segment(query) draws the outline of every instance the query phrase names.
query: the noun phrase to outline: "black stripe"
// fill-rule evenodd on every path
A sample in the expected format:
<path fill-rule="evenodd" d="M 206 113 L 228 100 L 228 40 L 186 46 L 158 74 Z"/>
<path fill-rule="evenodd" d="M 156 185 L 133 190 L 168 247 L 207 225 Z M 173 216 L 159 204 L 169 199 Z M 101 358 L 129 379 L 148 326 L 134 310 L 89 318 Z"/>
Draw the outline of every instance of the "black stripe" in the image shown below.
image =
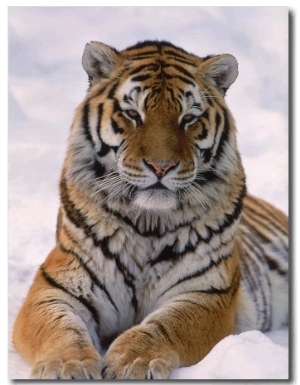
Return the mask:
<path fill-rule="evenodd" d="M 181 66 L 177 64 L 168 64 L 170 65 L 165 65 L 163 66 L 164 70 L 166 68 L 172 67 L 174 68 L 179 72 L 192 79 L 193 81 L 194 79 L 191 73 Z"/>
<path fill-rule="evenodd" d="M 203 161 L 203 163 L 207 163 L 211 160 L 212 156 L 212 148 L 202 149 L 200 148 Z"/>
<path fill-rule="evenodd" d="M 178 47 L 173 46 L 174 48 L 174 50 L 170 49 L 166 49 L 165 48 L 164 53 L 174 57 L 176 59 L 182 59 L 186 61 L 190 64 L 193 65 L 193 63 L 188 61 L 187 57 L 184 55 L 189 55 L 186 51 Z M 180 51 L 182 52 L 179 52 Z"/>
<path fill-rule="evenodd" d="M 243 282 L 247 282 L 249 285 L 249 294 L 252 294 L 253 301 L 257 310 L 257 314 L 263 318 L 262 325 L 261 327 L 263 331 L 269 329 L 271 325 L 271 301 L 268 302 L 266 290 L 262 285 L 261 274 L 262 274 L 256 257 L 258 256 L 257 251 L 253 252 L 253 248 L 251 244 L 244 238 L 244 251 L 248 256 L 243 258 L 242 270 L 246 270 L 246 274 L 243 274 Z M 269 279 L 267 274 L 264 274 L 264 277 L 267 282 L 269 290 L 269 300 L 270 298 L 270 284 Z"/>
<path fill-rule="evenodd" d="M 111 148 L 114 152 L 116 154 L 119 148 L 119 146 L 111 146 Z"/>
<path fill-rule="evenodd" d="M 223 128 L 220 140 L 218 146 L 217 153 L 216 151 L 215 159 L 218 160 L 224 152 L 225 144 L 228 140 L 229 136 L 230 125 L 229 123 L 228 114 L 225 108 L 222 107 L 223 114 L 224 120 Z"/>
<path fill-rule="evenodd" d="M 124 133 L 124 129 L 118 125 L 116 121 L 112 118 L 111 119 L 111 125 L 113 130 L 115 134 L 120 134 Z"/>
<path fill-rule="evenodd" d="M 243 283 L 246 287 L 246 289 L 247 293 L 251 295 L 251 298 L 254 304 L 256 309 L 258 308 L 257 291 L 252 289 L 255 285 L 255 281 L 254 283 L 253 278 L 250 273 L 248 264 L 245 262 L 249 262 L 247 260 L 251 261 L 251 257 L 247 251 L 245 246 L 243 249 L 243 258 L 241 258 L 241 263 L 240 261 L 242 276 L 246 278 L 242 278 Z"/>
<path fill-rule="evenodd" d="M 95 89 L 93 93 L 89 94 L 87 94 L 86 99 L 87 102 L 89 102 L 93 100 L 105 92 L 107 88 L 107 84 L 103 85 L 97 84 L 98 88 L 97 92 L 95 92 Z"/>
<path fill-rule="evenodd" d="M 215 181 L 221 180 L 221 179 L 214 171 L 210 170 L 211 171 L 207 171 L 203 172 L 196 177 L 195 182 L 202 186 L 208 183 L 211 183 Z"/>
<path fill-rule="evenodd" d="M 240 191 L 239 195 L 236 202 L 233 202 L 233 210 L 231 214 L 226 213 L 223 217 L 223 222 L 218 224 L 218 229 L 214 229 L 213 227 L 207 226 L 206 225 L 206 230 L 208 235 L 205 237 L 201 237 L 197 232 L 198 238 L 199 236 L 198 240 L 207 243 L 209 243 L 214 235 L 217 235 L 223 233 L 225 229 L 229 227 L 240 217 L 243 206 L 243 201 L 245 194 L 246 190 L 245 186 L 243 186 Z M 188 249 L 191 251 L 193 250 Z"/>
<path fill-rule="evenodd" d="M 93 170 L 96 177 L 98 178 L 102 177 L 105 173 L 106 170 L 104 165 L 97 159 L 96 158 L 93 164 L 92 169 Z"/>
<path fill-rule="evenodd" d="M 197 240 L 195 240 L 193 244 L 188 241 L 185 245 L 185 247 L 182 251 L 178 252 L 177 241 L 172 245 L 170 246 L 166 246 L 158 256 L 158 257 L 153 260 L 151 260 L 150 265 L 152 266 L 158 263 L 165 262 L 172 262 L 176 263 L 177 262 L 181 259 L 185 257 L 187 253 L 191 253 L 195 252 L 195 251 L 202 239 L 199 234 L 195 231 L 197 235 Z"/>
<path fill-rule="evenodd" d="M 82 121 L 82 127 L 83 125 L 85 135 L 87 139 L 92 145 L 94 148 L 95 144 L 95 143 L 91 135 L 89 121 L 89 114 L 90 108 L 89 103 L 86 103 L 83 108 Z"/>
<path fill-rule="evenodd" d="M 195 68 L 195 64 L 188 60 L 180 57 L 176 55 L 177 56 L 170 55 L 170 58 L 168 59 L 175 60 L 177 62 L 179 62 L 185 65 L 192 66 Z"/>
<path fill-rule="evenodd" d="M 139 42 L 138 43 L 134 45 L 129 47 L 124 51 L 123 52 L 134 50 L 141 50 L 145 48 L 149 48 L 150 50 L 153 46 L 157 49 L 151 52 L 152 53 L 162 52 L 162 48 L 169 47 L 166 49 L 174 49 L 174 51 L 170 50 L 170 52 L 175 52 L 180 51 L 183 53 L 187 53 L 181 48 L 176 46 L 168 41 L 164 40 L 147 40 Z M 146 51 L 142 51 L 143 54 Z"/>
<path fill-rule="evenodd" d="M 66 314 L 61 314 L 63 315 L 60 315 L 54 318 L 53 321 L 54 322 L 56 323 L 57 322 L 66 317 Z"/>
<path fill-rule="evenodd" d="M 148 58 L 153 59 L 153 55 L 156 55 L 157 53 L 157 51 L 155 50 L 149 50 L 144 52 L 138 53 L 135 55 L 130 56 L 130 60 L 141 60 L 150 59 Z"/>
<path fill-rule="evenodd" d="M 159 223 L 156 228 L 152 228 L 149 230 L 140 230 L 138 226 L 139 225 L 136 225 L 126 216 L 109 208 L 105 203 L 102 207 L 109 213 L 114 216 L 121 220 L 128 225 L 138 234 L 142 236 L 148 237 L 149 236 L 157 237 L 159 238 L 163 236 L 167 233 L 173 233 L 177 231 L 179 229 L 183 227 L 189 226 L 191 222 L 196 219 L 198 218 L 196 217 L 191 220 L 191 221 L 183 222 L 174 227 L 172 230 L 166 229 L 164 233 L 159 230 Z"/>
<path fill-rule="evenodd" d="M 188 79 L 185 77 L 177 75 L 172 75 L 165 73 L 164 74 L 165 78 L 170 79 L 174 79 L 174 78 L 178 79 L 187 84 L 189 84 L 193 86 L 195 86 L 195 83 L 189 79 Z"/>
<path fill-rule="evenodd" d="M 275 270 L 279 273 L 278 274 L 283 276 L 287 276 L 288 272 L 288 271 L 282 269 L 277 261 L 269 255 L 266 252 L 262 245 L 268 244 L 272 244 L 268 238 L 267 238 L 257 231 L 255 227 L 247 222 L 245 224 L 249 230 L 253 233 L 253 237 L 255 237 L 255 241 L 254 239 L 251 240 L 251 244 L 252 245 L 248 244 L 248 247 L 252 249 L 254 255 L 258 256 L 262 256 L 265 261 L 268 265 L 270 269 L 271 270 Z M 243 241 L 247 244 L 247 238 L 249 238 L 249 235 L 243 237 Z M 254 247 L 260 250 L 260 253 L 257 252 L 257 250 L 254 250 Z M 287 252 L 286 248 L 283 246 L 284 250 Z M 273 246 L 273 251 L 275 247 L 275 243 Z M 282 251 L 277 249 L 275 250 L 280 252 Z"/>
<path fill-rule="evenodd" d="M 119 112 L 123 111 L 122 110 L 120 106 L 119 101 L 116 99 L 114 99 L 113 106 L 113 113 Z"/>
<path fill-rule="evenodd" d="M 262 233 L 247 220 L 247 216 L 248 217 L 254 222 L 259 224 L 266 229 L 274 236 L 278 239 L 278 235 L 274 230 L 274 228 L 279 231 L 280 234 L 282 234 L 282 231 L 274 225 L 273 227 L 267 222 L 266 224 L 266 219 L 252 213 L 252 215 L 250 211 L 251 210 L 246 210 L 243 216 L 243 220 L 247 226 L 247 227 L 252 228 L 252 231 L 259 237 L 263 244 L 269 244 L 273 243 L 270 239 L 269 237 Z M 284 249 L 286 249 L 285 246 Z"/>
<path fill-rule="evenodd" d="M 251 221 L 260 224 L 263 228 L 269 230 L 267 231 L 277 239 L 280 240 L 283 247 L 286 252 L 288 252 L 288 248 L 286 248 L 283 244 L 281 237 L 286 238 L 287 234 L 283 232 L 281 228 L 278 227 L 275 223 L 270 221 L 270 218 L 267 218 L 259 213 L 253 210 L 249 209 L 249 206 L 247 206 L 247 212 L 246 210 L 244 216 L 244 220 L 248 225 L 247 217 L 248 217 L 253 220 Z M 261 235 L 261 236 L 265 241 L 265 243 L 273 243 L 271 239 L 263 234 L 264 233 L 259 232 L 259 228 L 255 231 Z"/>
<path fill-rule="evenodd" d="M 205 163 L 207 163 L 212 159 L 212 155 L 213 149 L 216 143 L 216 138 L 219 131 L 218 132 L 218 128 L 220 128 L 221 117 L 219 113 L 217 112 L 216 111 L 215 122 L 215 132 L 212 146 L 206 149 L 201 149 L 196 143 L 195 145 L 200 151 L 202 155 L 204 164 Z M 223 132 L 220 139 L 219 145 L 220 147 L 220 141 L 221 143 Z M 216 152 L 215 159 L 217 159 L 217 154 Z M 205 117 L 208 119 L 208 116 Z M 219 151 L 219 148 L 216 150 Z M 225 138 L 226 137 L 222 138 L 225 139 Z"/>
<path fill-rule="evenodd" d="M 214 107 L 214 104 L 212 99 L 210 95 L 204 93 L 203 96 L 205 101 L 212 107 Z"/>
<path fill-rule="evenodd" d="M 134 224 L 129 218 L 129 217 L 120 213 L 110 209 L 107 205 L 103 205 L 103 208 L 112 215 L 116 217 L 121 220 L 128 225 L 138 234 L 144 236 L 153 236 L 160 237 L 165 234 L 163 234 L 158 231 L 158 229 L 154 229 L 147 231 L 140 231 L 137 225 Z M 178 229 L 174 230 L 175 231 Z"/>
<path fill-rule="evenodd" d="M 166 246 L 158 256 L 158 257 L 153 260 L 150 261 L 150 265 L 152 266 L 158 263 L 171 261 L 175 261 L 174 262 L 178 260 L 182 253 L 177 253 L 176 254 L 174 245 L 170 245 L 172 246 Z"/>
<path fill-rule="evenodd" d="M 137 309 L 137 304 L 135 288 L 132 282 L 134 278 L 128 271 L 125 267 L 121 262 L 117 254 L 111 253 L 108 247 L 108 237 L 98 241 L 96 234 L 93 233 L 91 229 L 92 226 L 88 226 L 86 223 L 86 218 L 82 214 L 75 206 L 73 202 L 71 202 L 67 191 L 67 187 L 63 178 L 61 183 L 64 192 L 62 202 L 66 211 L 68 217 L 75 226 L 83 229 L 85 234 L 89 238 L 91 238 L 95 247 L 100 247 L 103 254 L 106 257 L 114 260 L 118 269 L 124 275 L 124 280 L 127 284 L 132 290 L 133 295 L 132 302 L 134 308 Z"/>
<path fill-rule="evenodd" d="M 114 260 L 117 267 L 119 271 L 123 276 L 125 284 L 131 289 L 132 293 L 132 305 L 134 308 L 136 312 L 138 307 L 138 306 L 136 294 L 136 289 L 133 283 L 134 279 L 136 278 L 132 275 L 121 261 L 119 255 L 110 251 L 108 245 L 109 237 L 106 237 L 96 243 L 99 245 L 104 256 L 105 257 L 109 259 Z"/>
<path fill-rule="evenodd" d="M 207 266 L 205 266 L 198 270 L 180 279 L 175 283 L 170 286 L 160 294 L 160 297 L 173 288 L 188 280 L 192 280 L 192 279 L 201 277 L 203 275 L 212 268 L 217 266 L 225 260 L 229 258 L 231 258 L 232 254 L 230 253 L 220 257 L 216 262 L 212 260 L 210 262 Z"/>
<path fill-rule="evenodd" d="M 154 75 L 148 74 L 144 74 L 146 75 L 140 75 L 132 77 L 131 80 L 132 81 L 137 82 L 141 82 L 149 79 Z"/>
<path fill-rule="evenodd" d="M 155 66 L 153 65 L 155 64 L 147 64 L 149 63 L 145 64 L 139 66 L 132 70 L 129 74 L 129 76 L 131 76 L 139 72 L 142 72 L 146 70 L 153 70 Z M 158 70 L 158 65 L 157 68 Z"/>
<path fill-rule="evenodd" d="M 217 55 L 208 55 L 202 58 L 203 60 L 203 62 L 208 60 L 216 56 Z"/>
<path fill-rule="evenodd" d="M 132 93 L 132 91 L 137 91 L 135 92 L 139 93 L 143 90 L 142 89 L 144 90 L 149 88 L 151 87 L 143 87 L 143 88 L 140 86 L 136 86 L 133 88 L 132 89 L 130 93 Z"/>
<path fill-rule="evenodd" d="M 207 237 L 201 237 L 198 233 L 199 240 L 204 242 L 209 243 L 214 234 L 219 234 L 223 232 L 226 228 L 231 226 L 234 222 L 240 216 L 243 205 L 243 200 L 246 193 L 246 187 L 247 186 L 243 185 L 236 200 L 233 204 L 233 210 L 231 214 L 225 214 L 223 218 L 223 223 L 220 224 L 218 229 L 216 230 L 208 226 L 206 228 L 208 235 Z M 147 230 L 142 231 L 128 217 L 121 214 L 120 213 L 110 209 L 107 205 L 103 205 L 103 208 L 112 215 L 116 217 L 121 220 L 132 228 L 133 228 L 136 233 L 143 236 L 148 236 L 161 237 L 167 233 L 175 233 L 178 229 L 191 225 L 189 224 L 198 218 L 196 217 L 191 220 L 192 221 L 183 222 L 176 226 L 171 230 L 166 229 L 165 233 L 159 230 L 159 223 L 157 227 L 147 231 Z M 175 254 L 175 259 L 177 254 L 173 249 L 172 251 L 172 246 L 167 246 L 158 258 L 152 262 L 153 264 L 157 263 L 161 260 L 165 260 L 164 257 L 168 259 L 172 259 Z M 202 174 L 208 179 L 215 180 L 220 178 L 211 171 Z M 187 250 L 192 250 L 189 244 L 187 246 Z M 169 254 L 169 258 L 167 257 Z"/>
<path fill-rule="evenodd" d="M 116 82 L 116 84 L 115 82 L 109 91 L 107 97 L 109 99 L 114 99 L 115 93 L 119 85 L 119 82 Z"/>
<path fill-rule="evenodd" d="M 171 100 L 175 103 L 179 104 L 182 110 L 181 102 L 180 104 L 178 100 L 177 99 L 177 98 L 174 93 L 174 89 L 172 87 L 166 86 L 166 90 L 170 93 L 171 97 Z"/>
<path fill-rule="evenodd" d="M 93 225 L 87 224 L 86 219 L 87 219 L 75 205 L 71 199 L 68 193 L 66 182 L 63 177 L 60 184 L 61 194 L 61 201 L 65 211 L 68 218 L 77 228 L 81 228 L 84 232 L 84 233 L 87 238 L 91 238 L 95 247 L 99 247 L 99 240 L 97 239 L 97 235 L 93 233 L 92 229 Z M 69 234 L 67 235 L 71 238 Z M 75 242 L 75 240 L 72 241 Z"/>
<path fill-rule="evenodd" d="M 92 282 L 98 286 L 105 294 L 107 298 L 117 312 L 118 312 L 118 309 L 111 297 L 110 294 L 105 286 L 98 278 L 94 272 L 90 269 L 85 261 L 75 252 L 64 247 L 65 246 L 61 243 L 60 242 L 59 246 L 61 250 L 65 253 L 70 254 L 76 258 L 89 276 Z"/>
<path fill-rule="evenodd" d="M 49 285 L 58 289 L 66 293 L 78 301 L 89 310 L 97 327 L 99 326 L 99 316 L 97 311 L 89 301 L 81 295 L 77 296 L 72 293 L 64 286 L 60 283 L 58 282 L 45 271 L 43 264 L 40 268 L 41 273 L 43 277 Z M 99 328 L 97 331 L 99 332 Z"/>
<path fill-rule="evenodd" d="M 193 290 L 183 294 L 196 293 L 206 294 L 213 295 L 222 295 L 231 293 L 231 297 L 232 297 L 236 294 L 239 287 L 241 275 L 240 272 L 240 267 L 238 266 L 234 272 L 232 276 L 232 279 L 230 285 L 222 288 L 218 288 L 213 286 L 211 286 L 207 289 L 201 290 Z"/>
<path fill-rule="evenodd" d="M 81 228 L 84 230 L 86 236 L 91 237 L 93 236 L 92 231 L 91 233 L 90 227 L 86 222 L 86 218 L 81 212 L 75 205 L 73 201 L 71 200 L 69 195 L 67 186 L 66 179 L 63 177 L 60 182 L 60 194 L 61 202 L 63 206 L 67 216 L 69 219 L 76 227 Z"/>
<path fill-rule="evenodd" d="M 223 218 L 223 222 L 216 231 L 211 228 L 208 228 L 216 234 L 219 234 L 223 232 L 225 228 L 230 227 L 233 223 L 235 221 L 239 218 L 243 207 L 243 200 L 245 196 L 246 192 L 246 188 L 245 183 L 240 190 L 236 202 L 233 202 L 233 210 L 231 214 L 225 214 Z"/>
<path fill-rule="evenodd" d="M 148 51 L 137 52 L 134 56 L 130 56 L 130 60 L 133 57 L 138 58 L 142 57 L 145 55 L 149 55 L 151 56 L 157 54 L 157 49 L 151 49 L 151 47 L 150 46 Z M 131 47 L 126 48 L 125 52 L 130 51 L 138 50 L 147 46 L 148 45 L 156 45 L 154 44 L 143 44 L 137 43 L 139 44 L 134 45 Z"/>
<path fill-rule="evenodd" d="M 100 158 L 103 157 L 109 153 L 112 148 L 111 147 L 101 140 L 101 147 L 100 151 L 97 152 L 97 154 Z"/>
<path fill-rule="evenodd" d="M 279 219 L 277 215 L 276 214 L 277 208 L 275 212 L 271 206 L 266 202 L 254 198 L 250 195 L 247 196 L 248 200 L 252 202 L 252 204 L 250 205 L 246 203 L 245 206 L 247 207 L 247 211 L 257 215 L 258 216 L 262 217 L 266 217 L 265 213 L 267 213 L 269 222 L 271 222 L 284 236 L 288 236 L 288 232 L 283 231 L 283 226 L 278 226 Z M 259 211 L 257 206 L 261 207 L 263 214 Z"/>
<path fill-rule="evenodd" d="M 215 123 L 216 129 L 220 124 L 221 120 L 221 116 L 218 111 L 216 111 L 215 118 Z"/>
<path fill-rule="evenodd" d="M 206 119 L 208 122 L 209 124 L 209 115 L 210 111 L 211 110 L 207 109 L 201 114 L 201 117 L 200 115 L 201 120 L 204 119 Z M 195 104 L 194 102 L 193 106 L 197 106 L 196 102 Z M 200 104 L 197 105 L 200 107 Z"/>
<path fill-rule="evenodd" d="M 103 114 L 103 103 L 100 103 L 98 106 L 98 110 L 97 127 L 97 131 L 99 139 L 101 143 L 101 147 L 100 151 L 96 152 L 99 157 L 102 157 L 108 154 L 108 152 L 112 149 L 105 143 L 104 143 L 101 137 L 101 122 Z"/>
<path fill-rule="evenodd" d="M 149 92 L 144 100 L 144 107 L 147 112 L 149 107 L 148 102 L 149 104 L 150 99 L 152 96 L 150 92 Z"/>
<path fill-rule="evenodd" d="M 218 234 L 223 233 L 224 229 L 232 225 L 235 220 L 237 220 L 240 215 L 243 205 L 243 200 L 246 193 L 246 188 L 244 184 L 241 189 L 237 198 L 237 201 L 233 203 L 233 210 L 231 214 L 225 214 L 223 218 L 223 223 L 219 225 L 218 231 L 208 226 L 206 228 L 208 235 L 206 238 L 202 237 L 198 234 L 200 240 L 206 243 L 209 243 L 214 234 Z M 198 218 L 194 217 L 191 221 L 183 222 L 176 226 L 171 230 L 166 229 L 165 233 L 159 230 L 159 223 L 157 227 L 147 231 L 147 230 L 142 231 L 128 217 L 121 214 L 115 211 L 110 209 L 107 205 L 102 206 L 105 210 L 124 222 L 132 228 L 133 228 L 136 233 L 143 236 L 148 236 L 161 237 L 167 233 L 172 233 L 176 232 L 180 228 L 188 226 L 193 221 Z M 207 172 L 202 174 L 208 179 L 207 183 L 220 178 L 211 171 Z M 162 255 L 162 256 L 157 258 L 157 260 L 162 259 L 163 255 L 168 255 L 169 251 L 172 255 L 171 249 L 166 248 L 165 252 Z M 205 181 L 201 181 L 202 184 Z M 172 257 L 170 254 L 170 260 Z"/>
<path fill-rule="evenodd" d="M 201 141 L 207 138 L 208 134 L 208 129 L 206 129 L 205 125 L 201 122 L 202 127 L 202 131 L 201 134 L 199 134 L 196 138 L 196 139 Z"/>

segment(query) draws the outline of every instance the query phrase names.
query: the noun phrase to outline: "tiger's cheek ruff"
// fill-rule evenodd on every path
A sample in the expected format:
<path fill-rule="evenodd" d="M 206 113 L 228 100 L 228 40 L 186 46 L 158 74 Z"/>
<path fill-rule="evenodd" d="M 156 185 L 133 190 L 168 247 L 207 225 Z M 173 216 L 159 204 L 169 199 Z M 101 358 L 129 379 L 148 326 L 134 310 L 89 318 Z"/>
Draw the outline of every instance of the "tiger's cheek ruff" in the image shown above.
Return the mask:
<path fill-rule="evenodd" d="M 266 331 L 286 324 L 288 319 L 288 219 L 283 213 L 260 199 L 247 195 L 244 172 L 237 146 L 235 123 L 223 97 L 238 75 L 237 63 L 233 55 L 225 54 L 200 58 L 169 43 L 153 41 L 139 43 L 121 52 L 99 42 L 87 44 L 83 57 L 83 65 L 89 77 L 90 87 L 86 97 L 76 110 L 70 133 L 67 152 L 60 180 L 61 205 L 57 223 L 56 245 L 38 271 L 14 326 L 13 338 L 15 346 L 33 366 L 31 377 L 47 379 L 166 379 L 174 368 L 198 363 L 223 338 L 233 333 L 254 329 Z"/>

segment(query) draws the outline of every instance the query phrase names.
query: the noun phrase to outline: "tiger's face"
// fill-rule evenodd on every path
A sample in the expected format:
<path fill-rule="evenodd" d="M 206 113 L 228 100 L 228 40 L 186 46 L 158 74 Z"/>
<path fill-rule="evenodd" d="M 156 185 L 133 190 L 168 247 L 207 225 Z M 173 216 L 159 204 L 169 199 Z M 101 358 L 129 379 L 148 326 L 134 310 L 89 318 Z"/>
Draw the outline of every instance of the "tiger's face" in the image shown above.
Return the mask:
<path fill-rule="evenodd" d="M 83 65 L 89 76 L 91 86 L 86 99 L 82 105 L 82 113 L 80 121 L 85 131 L 85 137 L 89 139 L 101 175 L 97 179 L 95 191 L 107 193 L 107 199 L 127 197 L 133 205 L 139 208 L 153 211 L 176 209 L 184 201 L 205 204 L 204 186 L 208 180 L 217 179 L 228 172 L 235 171 L 237 164 L 235 138 L 231 116 L 224 101 L 224 94 L 237 75 L 237 62 L 231 55 L 222 55 L 201 59 L 165 42 L 153 42 L 151 50 L 148 45 L 139 44 L 124 51 L 118 52 L 103 44 L 94 42 L 86 46 L 83 58 Z"/>
<path fill-rule="evenodd" d="M 118 146 L 123 140 L 123 144 L 116 154 L 117 169 L 122 179 L 130 185 L 135 186 L 133 197 L 133 203 L 141 207 L 149 209 L 164 209 L 175 208 L 179 201 L 179 194 L 196 179 L 199 161 L 194 146 L 195 140 L 204 131 L 201 127 L 200 118 L 205 111 L 200 108 L 200 95 L 197 89 L 190 86 L 181 89 L 172 78 L 165 83 L 163 68 L 159 66 L 156 71 L 151 70 L 148 81 L 138 85 L 131 77 L 122 84 L 115 95 L 119 109 L 111 112 L 111 116 L 104 126 L 108 128 L 112 119 L 123 132 L 119 134 L 119 143 L 113 143 Z M 110 135 L 110 129 L 103 131 L 103 141 L 109 141 Z M 156 88 L 147 87 L 147 83 L 152 84 L 160 77 Z M 173 98 L 179 101 L 175 105 Z M 210 166 L 203 166 L 203 171 Z M 171 88 L 173 93 L 169 94 Z"/>

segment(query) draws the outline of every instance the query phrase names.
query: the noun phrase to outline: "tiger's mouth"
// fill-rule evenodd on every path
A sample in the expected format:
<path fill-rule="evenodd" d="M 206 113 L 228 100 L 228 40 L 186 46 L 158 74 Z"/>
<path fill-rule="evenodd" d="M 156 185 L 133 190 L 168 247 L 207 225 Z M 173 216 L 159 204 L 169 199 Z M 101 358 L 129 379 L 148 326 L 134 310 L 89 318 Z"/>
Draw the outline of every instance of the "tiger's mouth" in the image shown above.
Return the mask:
<path fill-rule="evenodd" d="M 159 181 L 145 188 L 141 188 L 140 190 L 142 191 L 159 190 L 163 190 L 172 191 L 163 184 Z"/>

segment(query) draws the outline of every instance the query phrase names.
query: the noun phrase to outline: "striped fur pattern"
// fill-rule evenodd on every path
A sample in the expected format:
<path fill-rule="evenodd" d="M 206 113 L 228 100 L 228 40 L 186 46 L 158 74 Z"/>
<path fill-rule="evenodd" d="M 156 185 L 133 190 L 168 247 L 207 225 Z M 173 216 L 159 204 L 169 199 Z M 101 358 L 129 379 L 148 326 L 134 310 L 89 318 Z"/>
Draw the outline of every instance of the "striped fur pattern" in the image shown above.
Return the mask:
<path fill-rule="evenodd" d="M 83 57 L 83 66 L 88 75 L 90 84 L 86 97 L 76 110 L 60 181 L 61 206 L 59 210 L 56 245 L 38 271 L 14 327 L 14 342 L 16 347 L 33 366 L 31 378 L 58 379 L 102 378 L 113 379 L 166 379 L 174 368 L 194 364 L 202 359 L 219 340 L 232 333 L 250 329 L 271 330 L 287 322 L 287 217 L 266 202 L 246 194 L 245 175 L 237 147 L 235 123 L 223 97 L 238 75 L 236 58 L 228 54 L 200 58 L 167 42 L 145 41 L 120 52 L 102 43 L 94 42 L 87 44 Z"/>

